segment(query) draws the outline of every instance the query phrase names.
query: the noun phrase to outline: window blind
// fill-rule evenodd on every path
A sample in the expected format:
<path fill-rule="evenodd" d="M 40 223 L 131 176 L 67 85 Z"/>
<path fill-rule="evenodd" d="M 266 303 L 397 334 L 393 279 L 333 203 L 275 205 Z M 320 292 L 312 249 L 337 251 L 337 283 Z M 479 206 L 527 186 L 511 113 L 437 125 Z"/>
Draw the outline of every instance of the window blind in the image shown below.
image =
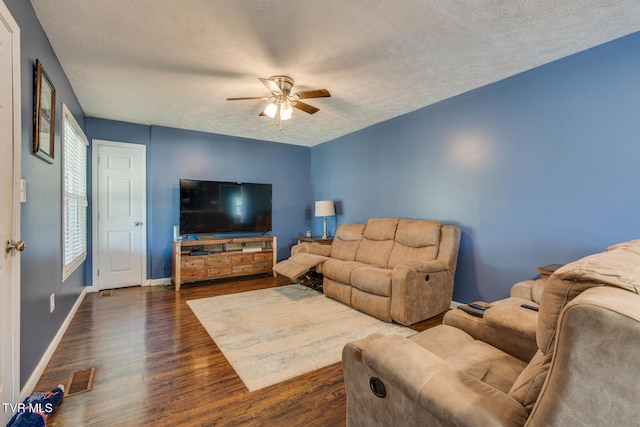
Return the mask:
<path fill-rule="evenodd" d="M 88 139 L 67 107 L 63 104 L 62 129 L 63 179 L 63 282 L 86 260 L 87 250 L 87 155 Z"/>

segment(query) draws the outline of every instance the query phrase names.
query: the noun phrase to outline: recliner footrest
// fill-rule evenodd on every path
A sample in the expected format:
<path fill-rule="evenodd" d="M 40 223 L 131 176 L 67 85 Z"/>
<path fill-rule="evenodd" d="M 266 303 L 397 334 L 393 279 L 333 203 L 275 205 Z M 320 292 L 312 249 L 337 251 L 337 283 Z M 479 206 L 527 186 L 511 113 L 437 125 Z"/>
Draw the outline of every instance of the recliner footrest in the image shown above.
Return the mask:
<path fill-rule="evenodd" d="M 323 263 L 329 258 L 319 255 L 307 253 L 299 253 L 290 257 L 289 259 L 281 261 L 275 265 L 273 269 L 279 274 L 289 278 L 293 281 L 295 281 L 313 268 Z"/>

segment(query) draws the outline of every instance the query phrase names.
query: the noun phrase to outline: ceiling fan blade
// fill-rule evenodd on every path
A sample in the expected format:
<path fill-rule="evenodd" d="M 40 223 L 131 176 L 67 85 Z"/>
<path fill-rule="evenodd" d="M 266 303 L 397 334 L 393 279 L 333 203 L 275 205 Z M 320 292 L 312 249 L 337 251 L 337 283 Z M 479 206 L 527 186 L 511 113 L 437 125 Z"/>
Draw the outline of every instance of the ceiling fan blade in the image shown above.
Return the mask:
<path fill-rule="evenodd" d="M 291 103 L 293 107 L 301 110 L 310 114 L 313 114 L 320 110 L 319 109 L 315 107 L 300 101 L 296 101 L 295 103 Z"/>
<path fill-rule="evenodd" d="M 319 89 L 317 90 L 312 90 L 297 92 L 297 95 L 299 99 L 319 98 L 322 97 L 329 97 L 331 96 L 328 90 L 324 89 Z"/>
<path fill-rule="evenodd" d="M 280 94 L 282 93 L 282 91 L 280 87 L 279 87 L 277 83 L 271 80 L 263 78 L 259 78 L 260 81 L 266 86 L 269 91 L 273 93 L 274 92 Z"/>
<path fill-rule="evenodd" d="M 254 100 L 259 99 L 264 100 L 268 98 L 262 97 L 236 97 L 234 98 L 228 98 L 226 99 L 230 101 L 241 100 Z"/>

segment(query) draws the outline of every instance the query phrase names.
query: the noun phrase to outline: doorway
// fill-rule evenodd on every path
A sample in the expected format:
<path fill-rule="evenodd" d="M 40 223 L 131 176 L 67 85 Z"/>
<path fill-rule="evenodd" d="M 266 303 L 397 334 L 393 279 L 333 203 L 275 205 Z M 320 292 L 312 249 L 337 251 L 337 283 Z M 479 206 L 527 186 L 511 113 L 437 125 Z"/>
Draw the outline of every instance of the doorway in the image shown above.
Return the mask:
<path fill-rule="evenodd" d="M 147 284 L 146 273 L 146 232 L 147 228 L 146 211 L 146 145 L 98 140 L 93 140 L 92 155 L 92 186 L 93 190 L 92 207 L 93 253 L 92 257 L 93 269 L 93 288 L 99 290 Z"/>
<path fill-rule="evenodd" d="M 10 14 L 5 4 L 0 1 L 0 152 L 6 153 L 0 157 L 0 243 L 2 247 L 0 254 L 0 403 L 16 403 L 19 397 L 20 315 L 20 252 L 24 247 L 20 239 L 21 116 L 20 57 L 20 36 L 19 27 Z M 4 406 L 0 410 L 0 425 L 5 425 L 13 413 Z"/>

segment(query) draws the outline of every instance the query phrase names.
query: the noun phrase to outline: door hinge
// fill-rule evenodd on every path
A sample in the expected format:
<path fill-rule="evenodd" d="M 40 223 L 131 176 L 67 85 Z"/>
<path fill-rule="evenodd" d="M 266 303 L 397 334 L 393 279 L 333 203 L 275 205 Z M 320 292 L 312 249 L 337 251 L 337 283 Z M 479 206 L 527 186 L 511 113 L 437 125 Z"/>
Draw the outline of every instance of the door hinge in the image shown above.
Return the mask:
<path fill-rule="evenodd" d="M 99 269 L 97 269 L 97 277 L 99 277 Z"/>

